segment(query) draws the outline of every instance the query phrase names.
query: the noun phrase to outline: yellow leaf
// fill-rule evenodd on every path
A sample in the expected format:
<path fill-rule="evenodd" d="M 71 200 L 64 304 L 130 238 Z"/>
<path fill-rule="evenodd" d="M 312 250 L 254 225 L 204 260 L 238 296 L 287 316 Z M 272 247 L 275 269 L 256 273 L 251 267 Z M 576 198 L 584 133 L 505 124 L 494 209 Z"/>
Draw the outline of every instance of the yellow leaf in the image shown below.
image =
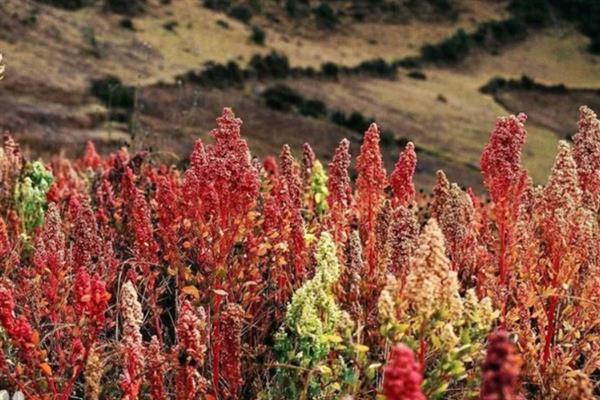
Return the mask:
<path fill-rule="evenodd" d="M 355 347 L 356 351 L 360 353 L 366 353 L 369 349 L 369 347 L 361 344 L 356 344 Z"/>
<path fill-rule="evenodd" d="M 341 343 L 343 340 L 340 336 L 336 335 L 325 335 L 324 339 L 325 338 L 328 341 L 334 343 Z"/>
<path fill-rule="evenodd" d="M 200 297 L 198 289 L 194 286 L 192 285 L 191 285 L 184 287 L 182 290 L 184 293 L 192 296 L 197 299 Z"/>
<path fill-rule="evenodd" d="M 318 369 L 322 374 L 327 375 L 331 374 L 332 372 L 332 371 L 329 367 L 325 365 L 322 365 L 318 367 Z"/>

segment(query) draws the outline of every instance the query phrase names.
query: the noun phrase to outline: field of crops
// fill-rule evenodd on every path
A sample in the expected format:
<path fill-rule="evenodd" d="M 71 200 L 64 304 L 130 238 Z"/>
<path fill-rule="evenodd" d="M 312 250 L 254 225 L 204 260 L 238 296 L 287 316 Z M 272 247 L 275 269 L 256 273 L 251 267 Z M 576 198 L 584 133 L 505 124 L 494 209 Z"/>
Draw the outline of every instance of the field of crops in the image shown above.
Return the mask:
<path fill-rule="evenodd" d="M 343 139 L 328 167 L 320 163 L 307 143 L 302 150 L 284 146 L 278 158 L 254 159 L 240 134 L 242 122 L 227 108 L 219 118 L 210 143 L 197 142 L 185 168 L 163 164 L 159 153 L 119 151 L 102 158 L 90 142 L 79 160 L 58 156 L 47 162 L 25 160 L 15 140 L 7 135 L 0 153 L 0 391 L 0 398 L 66 399 L 385 399 L 390 400 L 453 399 L 507 400 L 528 399 L 591 400 L 600 397 L 600 121 L 590 108 L 581 107 L 578 129 L 571 143 L 561 141 L 546 185 L 534 186 L 520 159 L 526 136 L 526 115 L 498 118 L 479 162 L 488 194 L 480 196 L 451 182 L 441 170 L 431 194 L 415 193 L 413 176 L 418 164 L 414 145 L 408 142 L 391 174 L 383 168 L 378 128 L 374 123 L 365 134 L 356 162 L 357 180 L 351 181 L 349 142 Z"/>

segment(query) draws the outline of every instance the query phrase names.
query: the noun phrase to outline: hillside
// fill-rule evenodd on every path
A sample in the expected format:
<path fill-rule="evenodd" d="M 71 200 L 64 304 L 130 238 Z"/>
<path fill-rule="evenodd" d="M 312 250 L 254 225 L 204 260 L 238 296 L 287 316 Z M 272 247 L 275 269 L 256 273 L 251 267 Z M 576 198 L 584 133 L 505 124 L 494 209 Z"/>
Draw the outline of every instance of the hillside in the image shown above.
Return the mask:
<path fill-rule="evenodd" d="M 524 36 L 493 48 L 473 47 L 463 59 L 452 63 L 423 62 L 418 65 L 396 65 L 396 61 L 418 57 L 423 45 L 441 42 L 462 28 L 469 35 L 485 22 L 509 19 L 506 2 L 453 0 L 451 16 L 433 8 L 398 11 L 392 19 L 388 14 L 374 12 L 361 20 L 344 16 L 334 29 L 321 29 L 313 23 L 295 22 L 285 15 L 280 6 L 266 6 L 246 24 L 221 11 L 209 9 L 197 0 L 148 1 L 143 13 L 133 16 L 114 14 L 99 3 L 73 11 L 29 1 L 7 0 L 0 5 L 0 51 L 5 55 L 6 77 L 0 86 L 0 129 L 13 132 L 30 153 L 43 156 L 59 149 L 71 154 L 81 153 L 85 141 L 92 139 L 104 153 L 126 144 L 135 149 L 158 148 L 174 161 L 186 160 L 196 137 L 206 137 L 222 107 L 230 106 L 249 123 L 242 128 L 256 155 L 277 154 L 285 142 L 299 152 L 303 142 L 310 141 L 321 158 L 328 159 L 342 137 L 353 137 L 352 150 L 356 154 L 362 135 L 348 125 L 331 122 L 334 110 L 350 116 L 353 111 L 375 119 L 388 134 L 382 150 L 389 170 L 407 139 L 416 142 L 420 161 L 416 177 L 419 187 L 430 189 L 434 170 L 444 168 L 451 179 L 479 189 L 481 183 L 477 160 L 496 116 L 523 111 L 529 114 L 529 138 L 524 161 L 537 182 L 544 182 L 552 161 L 556 140 L 573 133 L 576 111 L 582 102 L 597 108 L 600 84 L 600 57 L 585 51 L 589 41 L 570 21 L 558 19 L 548 25 L 529 29 Z M 265 56 L 275 51 L 287 57 L 289 68 L 303 71 L 282 76 L 251 76 L 238 83 L 221 88 L 180 78 L 190 71 L 202 71 L 206 62 L 223 63 L 234 61 L 244 69 L 256 54 Z M 328 111 L 313 118 L 293 107 L 285 113 L 266 106 L 263 93 L 276 84 L 285 85 L 304 98 L 321 102 Z M 503 89 L 490 96 L 479 90 L 493 78 L 518 79 L 524 74 L 542 85 L 564 84 L 567 91 L 539 101 L 539 88 Z M 90 91 L 92 81 L 111 75 L 133 90 L 126 109 L 97 99 Z M 311 68 L 318 72 L 326 61 L 347 68 L 378 58 L 394 66 L 395 73 L 385 77 L 372 73 L 343 73 L 333 78 L 306 73 Z M 265 45 L 259 45 L 249 39 L 255 25 L 265 32 Z M 347 15 L 353 10 L 346 2 L 333 2 L 339 15 Z"/>

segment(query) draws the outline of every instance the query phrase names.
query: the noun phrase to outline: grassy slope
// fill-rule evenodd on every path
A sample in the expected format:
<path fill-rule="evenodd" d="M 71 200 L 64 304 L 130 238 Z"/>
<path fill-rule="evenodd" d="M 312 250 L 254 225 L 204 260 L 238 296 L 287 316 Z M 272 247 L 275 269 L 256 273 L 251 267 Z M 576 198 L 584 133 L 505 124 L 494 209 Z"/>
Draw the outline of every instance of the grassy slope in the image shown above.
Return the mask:
<path fill-rule="evenodd" d="M 392 128 L 397 135 L 411 138 L 419 144 L 435 153 L 449 157 L 462 164 L 477 165 L 478 159 L 496 117 L 517 110 L 508 111 L 488 96 L 480 93 L 478 89 L 494 76 L 517 77 L 525 73 L 546 84 L 563 83 L 570 87 L 600 87 L 600 58 L 584 53 L 585 38 L 571 29 L 564 30 L 559 34 L 553 29 L 537 33 L 524 42 L 504 51 L 498 57 L 482 53 L 474 55 L 461 66 L 450 68 L 429 68 L 425 70 L 428 80 L 422 81 L 401 77 L 398 81 L 352 78 L 342 85 L 333 84 L 313 85 L 309 82 L 299 82 L 292 84 L 311 96 L 324 99 L 327 103 L 341 108 L 359 110 L 368 115 L 375 115 L 384 126 Z M 558 129 L 547 129 L 553 125 L 540 118 L 531 118 L 527 126 L 529 134 L 524 156 L 524 162 L 537 182 L 545 180 L 552 162 L 557 140 L 564 135 L 557 135 Z M 522 111 L 530 111 L 537 117 L 541 108 L 545 109 L 546 118 L 568 120 L 574 133 L 577 116 L 578 101 L 584 101 L 585 97 L 568 98 L 566 103 L 541 103 L 538 108 L 535 103 L 506 99 Z M 466 171 L 458 171 L 459 176 L 451 177 L 460 182 L 464 180 Z M 446 98 L 447 102 L 437 100 L 439 93 Z"/>
<path fill-rule="evenodd" d="M 333 33 L 313 31 L 301 35 L 280 28 L 267 29 L 267 46 L 261 47 L 248 43 L 249 27 L 220 14 L 201 8 L 196 0 L 180 0 L 167 7 L 153 7 L 147 15 L 134 19 L 137 32 L 131 32 L 118 27 L 120 17 L 91 8 L 73 13 L 42 6 L 35 27 L 24 27 L 11 21 L 13 11 L 26 18 L 29 9 L 19 0 L 8 0 L 0 9 L 0 21 L 13 27 L 4 35 L 0 35 L 0 48 L 6 54 L 7 78 L 0 88 L 3 109 L 34 107 L 62 120 L 68 114 L 67 123 L 58 121 L 55 127 L 41 126 L 30 135 L 20 134 L 34 146 L 40 136 L 55 143 L 81 142 L 84 138 L 107 139 L 109 129 L 93 120 L 102 113 L 86 93 L 90 77 L 108 73 L 116 74 L 126 82 L 138 85 L 172 81 L 175 75 L 201 65 L 206 61 L 248 60 L 253 54 L 274 49 L 287 53 L 293 65 L 318 65 L 327 60 L 350 65 L 375 56 L 390 59 L 416 54 L 422 44 L 439 40 L 460 27 L 471 29 L 479 21 L 502 16 L 503 3 L 482 1 L 464 2 L 459 22 L 412 22 L 406 25 L 353 24 Z M 344 78 L 341 84 L 306 81 L 290 82 L 308 95 L 325 99 L 330 106 L 348 111 L 358 110 L 367 115 L 375 115 L 383 126 L 392 130 L 399 136 L 408 137 L 430 152 L 421 155 L 422 165 L 419 182 L 426 187 L 431 186 L 434 168 L 446 168 L 451 178 L 465 184 L 478 186 L 479 176 L 474 169 L 495 117 L 509 113 L 491 98 L 478 92 L 478 88 L 494 76 L 518 76 L 525 73 L 544 83 L 562 83 L 575 87 L 600 87 L 600 59 L 584 52 L 586 39 L 567 26 L 541 32 L 495 56 L 483 52 L 473 55 L 461 66 L 450 68 L 427 67 L 425 82 L 402 77 L 397 81 L 362 78 Z M 177 100 L 181 110 L 171 110 L 171 117 L 161 119 L 148 113 L 140 117 L 140 144 L 169 146 L 181 155 L 186 155 L 193 137 L 210 129 L 221 105 L 232 105 L 246 121 L 246 132 L 258 155 L 277 152 L 282 143 L 289 142 L 298 147 L 305 137 L 315 144 L 318 153 L 326 157 L 340 138 L 353 133 L 324 121 L 273 113 L 263 108 L 250 87 L 245 91 L 238 91 L 185 94 L 170 91 L 157 95 L 156 103 L 169 107 Z M 529 133 L 525 162 L 537 182 L 545 179 L 553 157 L 557 136 L 545 123 L 537 123 L 533 118 L 528 125 Z M 384 149 L 388 167 L 392 166 L 399 150 L 393 146 Z M 97 44 L 95 51 L 82 32 L 92 26 Z M 162 25 L 171 19 L 179 22 L 174 32 L 165 30 Z M 119 141 L 127 138 L 122 131 L 111 131 L 109 139 Z M 560 117 L 576 121 L 576 103 L 571 113 Z M 217 24 L 217 20 L 226 20 L 230 27 L 226 29 Z M 524 104 L 508 99 L 508 103 L 519 108 Z M 19 113 L 24 127 L 29 120 Z M 180 119 L 184 113 L 198 117 Z M 439 93 L 448 101 L 437 101 Z"/>

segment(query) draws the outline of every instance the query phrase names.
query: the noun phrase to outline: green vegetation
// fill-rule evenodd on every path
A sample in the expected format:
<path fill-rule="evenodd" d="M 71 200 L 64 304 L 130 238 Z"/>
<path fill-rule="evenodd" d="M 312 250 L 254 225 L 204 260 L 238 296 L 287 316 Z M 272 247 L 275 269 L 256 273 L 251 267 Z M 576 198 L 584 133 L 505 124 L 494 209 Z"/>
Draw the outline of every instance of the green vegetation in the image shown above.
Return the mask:
<path fill-rule="evenodd" d="M 297 19 L 309 17 L 310 13 L 310 9 L 309 4 L 307 0 L 286 0 L 285 7 L 288 16 L 292 18 L 297 18 Z"/>
<path fill-rule="evenodd" d="M 435 62 L 441 61 L 454 63 L 463 60 L 469 54 L 470 50 L 469 36 L 463 29 L 459 29 L 450 37 L 435 45 L 430 44 L 423 46 L 421 53 L 423 60 Z"/>
<path fill-rule="evenodd" d="M 38 3 L 47 4 L 52 6 L 69 10 L 76 10 L 84 7 L 89 6 L 95 3 L 95 0 L 36 0 Z"/>
<path fill-rule="evenodd" d="M 485 85 L 480 88 L 480 92 L 487 94 L 494 94 L 501 90 L 507 89 L 510 90 L 536 90 L 548 93 L 564 93 L 568 90 L 564 84 L 550 85 L 546 85 L 538 83 L 532 78 L 526 75 L 522 75 L 520 79 L 507 79 L 500 77 L 494 77 Z"/>
<path fill-rule="evenodd" d="M 261 27 L 257 26 L 253 26 L 252 28 L 252 32 L 250 38 L 252 42 L 258 45 L 264 45 L 265 43 L 266 38 L 266 34 L 264 30 Z"/>
<path fill-rule="evenodd" d="M 26 164 L 22 176 L 15 186 L 14 199 L 17 212 L 22 225 L 23 234 L 27 237 L 38 227 L 43 223 L 46 206 L 46 195 L 52 183 L 53 179 L 52 173 L 44 168 L 43 162 L 38 161 Z"/>
<path fill-rule="evenodd" d="M 228 11 L 228 15 L 235 19 L 236 19 L 244 23 L 249 23 L 253 16 L 252 10 L 248 7 L 244 5 L 237 5 L 233 7 Z"/>
<path fill-rule="evenodd" d="M 146 7 L 146 0 L 105 0 L 105 5 L 108 10 L 115 13 L 124 15 L 133 16 L 144 12 Z"/>
<path fill-rule="evenodd" d="M 315 16 L 317 25 L 319 28 L 330 29 L 334 29 L 340 22 L 339 18 L 334 9 L 330 5 L 325 2 L 321 2 L 313 11 Z"/>
<path fill-rule="evenodd" d="M 108 77 L 92 81 L 90 89 L 92 95 L 96 97 L 109 107 L 131 109 L 134 107 L 135 95 L 135 87 L 124 85 L 119 78 L 112 76 L 108 76 Z"/>

